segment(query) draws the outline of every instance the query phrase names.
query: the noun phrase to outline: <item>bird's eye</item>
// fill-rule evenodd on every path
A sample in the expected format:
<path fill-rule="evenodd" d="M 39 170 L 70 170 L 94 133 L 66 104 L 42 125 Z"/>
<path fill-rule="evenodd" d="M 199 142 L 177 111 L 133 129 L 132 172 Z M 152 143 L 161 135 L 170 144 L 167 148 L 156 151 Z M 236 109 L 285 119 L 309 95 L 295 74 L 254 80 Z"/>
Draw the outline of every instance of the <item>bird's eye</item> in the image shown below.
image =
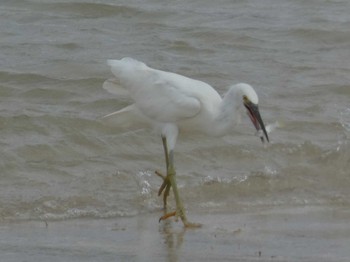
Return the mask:
<path fill-rule="evenodd" d="M 249 102 L 249 100 L 247 96 L 245 95 L 243 95 L 243 100 L 245 103 Z"/>

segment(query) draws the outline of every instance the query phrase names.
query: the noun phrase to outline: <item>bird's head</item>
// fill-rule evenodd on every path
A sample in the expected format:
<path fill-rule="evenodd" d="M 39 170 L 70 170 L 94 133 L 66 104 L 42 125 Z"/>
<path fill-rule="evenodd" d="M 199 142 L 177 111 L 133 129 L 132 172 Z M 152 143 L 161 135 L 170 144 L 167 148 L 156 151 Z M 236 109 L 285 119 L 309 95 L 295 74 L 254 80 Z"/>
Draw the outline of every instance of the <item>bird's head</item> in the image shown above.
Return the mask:
<path fill-rule="evenodd" d="M 269 138 L 259 111 L 258 104 L 258 97 L 255 91 L 250 85 L 241 83 L 237 85 L 238 88 L 241 92 L 241 96 L 243 104 L 247 110 L 247 113 L 257 131 L 259 132 L 263 131 L 263 135 L 264 134 L 267 141 L 269 142 Z M 264 136 L 260 136 L 262 142 L 264 143 Z"/>

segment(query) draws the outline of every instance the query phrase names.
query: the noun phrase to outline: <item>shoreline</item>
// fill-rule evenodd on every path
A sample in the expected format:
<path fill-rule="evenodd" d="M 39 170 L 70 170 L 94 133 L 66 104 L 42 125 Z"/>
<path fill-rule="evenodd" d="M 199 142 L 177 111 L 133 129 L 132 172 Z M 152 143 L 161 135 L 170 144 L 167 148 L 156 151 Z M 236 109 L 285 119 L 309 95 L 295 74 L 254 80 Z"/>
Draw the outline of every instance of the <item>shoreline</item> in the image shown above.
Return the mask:
<path fill-rule="evenodd" d="M 170 220 L 158 223 L 156 212 L 130 217 L 125 217 L 110 219 L 77 219 L 58 221 L 38 221 L 0 222 L 0 252 L 2 257 L 1 261 L 19 261 L 24 259 L 28 261 L 177 261 L 287 261 L 316 262 L 347 261 L 350 256 L 350 229 L 349 224 L 350 212 L 341 208 L 307 207 L 296 208 L 275 208 L 263 211 L 258 210 L 235 214 L 191 214 L 190 218 L 203 224 L 202 228 L 194 229 L 184 229 L 181 222 Z"/>

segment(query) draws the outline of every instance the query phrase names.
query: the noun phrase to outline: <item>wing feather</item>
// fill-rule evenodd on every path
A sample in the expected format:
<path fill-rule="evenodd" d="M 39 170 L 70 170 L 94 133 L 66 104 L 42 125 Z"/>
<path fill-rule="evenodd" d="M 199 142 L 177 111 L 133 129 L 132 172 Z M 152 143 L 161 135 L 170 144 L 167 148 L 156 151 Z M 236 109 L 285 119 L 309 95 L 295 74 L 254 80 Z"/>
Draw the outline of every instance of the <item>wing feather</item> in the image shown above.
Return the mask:
<path fill-rule="evenodd" d="M 201 85 L 206 85 L 205 83 L 176 74 L 150 68 L 143 63 L 130 58 L 125 58 L 121 60 L 110 60 L 107 62 L 111 65 L 113 74 L 116 76 L 121 86 L 127 90 L 135 103 L 134 105 L 145 115 L 151 119 L 162 122 L 173 122 L 192 117 L 198 114 L 201 109 L 201 103 L 191 87 Z"/>

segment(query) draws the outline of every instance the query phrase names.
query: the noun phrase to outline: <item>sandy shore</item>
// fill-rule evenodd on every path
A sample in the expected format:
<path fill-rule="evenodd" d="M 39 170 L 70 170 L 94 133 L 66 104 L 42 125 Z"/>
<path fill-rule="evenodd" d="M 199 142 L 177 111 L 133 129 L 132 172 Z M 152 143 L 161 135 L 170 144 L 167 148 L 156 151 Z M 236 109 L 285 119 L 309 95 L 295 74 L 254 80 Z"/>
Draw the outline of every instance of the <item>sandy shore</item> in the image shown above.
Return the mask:
<path fill-rule="evenodd" d="M 231 214 L 190 214 L 191 219 L 203 224 L 202 228 L 184 230 L 181 223 L 170 220 L 163 223 L 157 223 L 158 213 L 147 214 L 134 217 L 99 220 L 82 219 L 48 222 L 39 221 L 21 222 L 0 222 L 0 247 L 1 261 L 133 261 L 312 261 L 316 262 L 349 261 L 350 255 L 350 211 L 340 207 L 332 208 L 318 207 L 276 208 L 260 210 L 250 210 L 243 213 Z"/>

